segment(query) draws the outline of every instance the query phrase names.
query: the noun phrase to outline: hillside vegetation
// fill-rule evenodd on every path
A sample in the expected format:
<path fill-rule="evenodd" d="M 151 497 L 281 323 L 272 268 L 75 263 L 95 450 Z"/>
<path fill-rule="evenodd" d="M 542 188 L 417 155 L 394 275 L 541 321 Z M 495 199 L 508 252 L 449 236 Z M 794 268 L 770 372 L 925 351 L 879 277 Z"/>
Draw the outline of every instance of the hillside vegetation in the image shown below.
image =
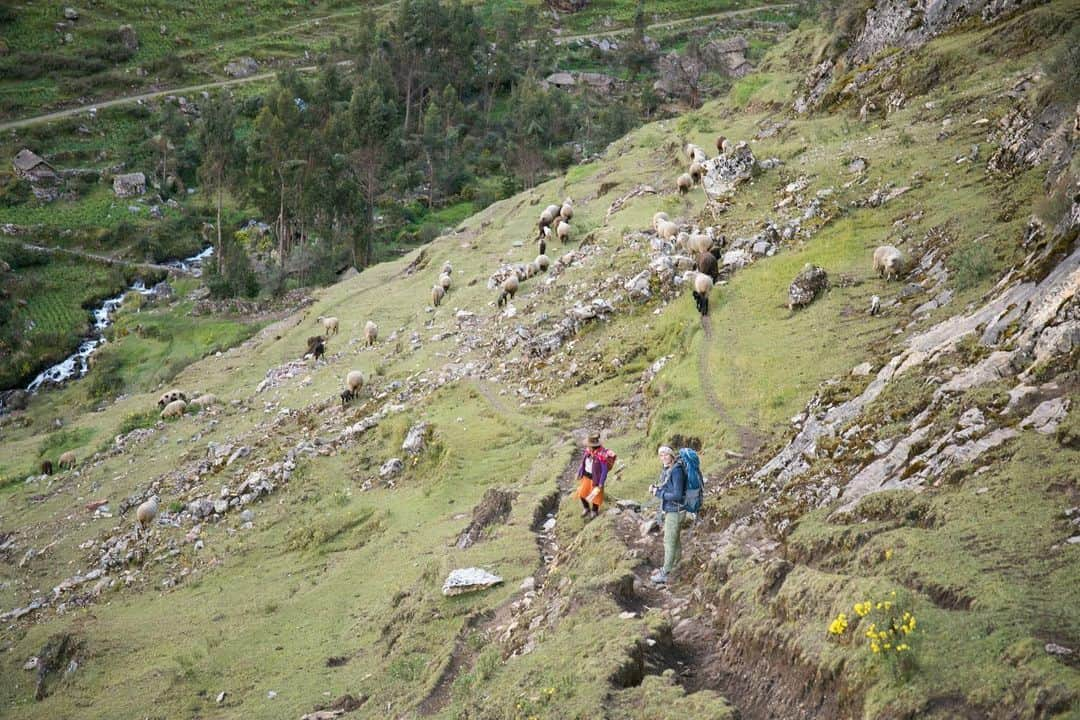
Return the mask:
<path fill-rule="evenodd" d="M 132 383 L 89 412 L 84 399 L 103 368 L 3 418 L 0 457 L 0 707 L 12 717 L 298 718 L 319 708 L 350 718 L 1067 718 L 1080 716 L 1080 439 L 1080 262 L 1076 102 L 1052 68 L 1074 48 L 1076 4 L 1058 0 L 985 21 L 973 17 L 903 51 L 887 48 L 849 67 L 836 59 L 865 40 L 858 28 L 803 23 L 718 101 L 632 131 L 564 174 L 493 203 L 420 248 L 313 293 L 314 303 L 244 333 L 214 318 L 192 317 L 188 339 L 171 347 L 161 337 L 184 329 L 156 308 L 124 311 L 114 349 Z M 708 476 L 706 510 L 684 534 L 685 557 L 666 589 L 646 580 L 663 552 L 648 496 L 661 443 L 698 446 Z M 673 265 L 679 251 L 656 238 L 651 219 L 660 210 L 689 227 L 712 227 L 747 264 L 730 262 L 707 317 L 700 316 Z M 717 135 L 748 143 L 758 167 L 726 202 L 675 190 L 690 141 L 714 155 Z M 533 261 L 539 211 L 568 197 L 574 201 L 571 241 L 548 241 L 552 269 L 525 281 L 506 308 L 494 304 L 505 265 Z M 582 439 L 595 430 L 620 456 L 603 514 L 586 523 L 571 496 Z M 169 421 L 157 418 L 161 364 L 187 353 L 168 385 L 221 400 Z M 805 308 L 788 309 L 788 286 L 807 263 L 826 269 L 830 286 Z M 474 565 L 499 574 L 502 584 L 449 598 L 440 589 L 450 570 Z M 913 261 L 897 281 L 877 277 L 870 257 L 881 244 L 894 244 Z M 301 359 L 321 315 L 341 319 L 322 361 Z M 161 498 L 159 519 L 137 538 L 134 508 L 153 494 Z M 797 96 L 809 97 L 826 58 L 834 74 L 804 114 L 789 110 Z M 76 468 L 40 477 L 39 463 L 71 449 Z M 346 406 L 337 396 L 354 368 L 367 379 L 358 399 Z M 453 264 L 452 286 L 439 307 L 429 303 L 443 263 Z M 363 343 L 365 321 L 379 324 L 378 342 Z M 176 288 L 186 314 L 195 287 Z"/>

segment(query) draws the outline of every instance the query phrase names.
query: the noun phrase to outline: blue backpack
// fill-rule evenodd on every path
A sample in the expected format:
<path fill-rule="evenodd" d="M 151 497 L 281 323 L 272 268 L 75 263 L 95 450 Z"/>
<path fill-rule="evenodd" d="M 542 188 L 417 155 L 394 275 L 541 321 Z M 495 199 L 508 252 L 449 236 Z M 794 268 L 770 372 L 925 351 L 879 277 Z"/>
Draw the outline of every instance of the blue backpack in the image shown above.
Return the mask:
<path fill-rule="evenodd" d="M 684 497 L 682 504 L 686 512 L 698 513 L 702 507 L 704 488 L 704 482 L 700 467 L 700 460 L 698 455 L 692 448 L 681 448 L 678 452 L 681 461 L 685 470 L 687 479 Z"/>

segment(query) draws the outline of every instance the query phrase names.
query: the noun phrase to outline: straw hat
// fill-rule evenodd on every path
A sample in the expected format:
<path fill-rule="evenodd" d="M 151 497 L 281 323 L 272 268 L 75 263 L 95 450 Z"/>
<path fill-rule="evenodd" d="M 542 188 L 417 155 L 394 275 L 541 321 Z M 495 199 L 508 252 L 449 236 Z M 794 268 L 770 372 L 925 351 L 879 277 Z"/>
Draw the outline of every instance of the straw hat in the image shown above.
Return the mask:
<path fill-rule="evenodd" d="M 587 438 L 585 442 L 585 446 L 591 448 L 601 447 L 601 439 L 599 433 L 590 433 Z"/>

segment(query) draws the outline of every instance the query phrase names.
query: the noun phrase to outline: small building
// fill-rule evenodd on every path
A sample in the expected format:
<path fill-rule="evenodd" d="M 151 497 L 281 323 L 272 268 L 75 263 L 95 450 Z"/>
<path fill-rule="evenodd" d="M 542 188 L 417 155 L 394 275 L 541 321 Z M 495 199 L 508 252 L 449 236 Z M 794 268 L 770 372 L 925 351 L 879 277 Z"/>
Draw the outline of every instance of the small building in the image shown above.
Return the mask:
<path fill-rule="evenodd" d="M 139 172 L 113 176 L 113 185 L 114 193 L 119 197 L 131 197 L 144 194 L 146 190 L 146 179 L 144 173 Z"/>
<path fill-rule="evenodd" d="M 26 180 L 33 184 L 54 183 L 59 179 L 58 173 L 48 162 L 29 149 L 22 149 L 13 160 L 14 169 L 17 176 Z"/>

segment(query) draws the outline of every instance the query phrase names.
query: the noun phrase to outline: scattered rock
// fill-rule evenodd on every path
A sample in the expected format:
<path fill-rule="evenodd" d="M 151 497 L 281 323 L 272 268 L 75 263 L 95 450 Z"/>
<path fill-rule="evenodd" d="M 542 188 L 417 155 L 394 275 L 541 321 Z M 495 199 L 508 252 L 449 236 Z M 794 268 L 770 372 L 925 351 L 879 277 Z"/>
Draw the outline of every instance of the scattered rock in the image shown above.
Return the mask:
<path fill-rule="evenodd" d="M 487 527 L 495 524 L 504 523 L 509 516 L 512 509 L 512 503 L 515 497 L 514 493 L 493 488 L 489 488 L 484 494 L 481 500 L 473 510 L 473 519 L 457 540 L 456 547 L 460 549 L 468 548 L 478 541 Z"/>
<path fill-rule="evenodd" d="M 817 295 L 828 287 L 828 277 L 826 271 L 815 265 L 807 264 L 791 283 L 789 287 L 788 302 L 789 310 L 808 305 L 817 297 Z"/>
<path fill-rule="evenodd" d="M 389 480 L 397 476 L 403 471 L 404 465 L 402 459 L 394 457 L 388 460 L 380 466 L 379 477 L 384 480 Z"/>
<path fill-rule="evenodd" d="M 224 66 L 224 72 L 231 77 L 236 78 L 243 78 L 248 77 L 256 73 L 259 68 L 257 61 L 250 57 L 244 56 L 230 62 Z"/>
<path fill-rule="evenodd" d="M 1064 646 L 1051 642 L 1045 644 L 1045 651 L 1049 654 L 1061 657 L 1066 657 L 1071 656 L 1074 652 L 1073 650 Z"/>
<path fill-rule="evenodd" d="M 482 590 L 503 582 L 502 578 L 478 567 L 456 569 L 451 572 L 444 583 L 442 590 L 443 596 L 452 596 Z"/>
<path fill-rule="evenodd" d="M 426 445 L 426 440 L 429 430 L 429 425 L 425 422 L 418 422 L 410 428 L 402 445 L 401 448 L 407 455 L 415 456 L 421 453 Z"/>
<path fill-rule="evenodd" d="M 1020 423 L 1021 428 L 1031 427 L 1040 434 L 1051 435 L 1056 431 L 1058 426 L 1067 416 L 1069 407 L 1069 399 L 1065 396 L 1045 401 L 1038 405 L 1031 414 Z"/>

